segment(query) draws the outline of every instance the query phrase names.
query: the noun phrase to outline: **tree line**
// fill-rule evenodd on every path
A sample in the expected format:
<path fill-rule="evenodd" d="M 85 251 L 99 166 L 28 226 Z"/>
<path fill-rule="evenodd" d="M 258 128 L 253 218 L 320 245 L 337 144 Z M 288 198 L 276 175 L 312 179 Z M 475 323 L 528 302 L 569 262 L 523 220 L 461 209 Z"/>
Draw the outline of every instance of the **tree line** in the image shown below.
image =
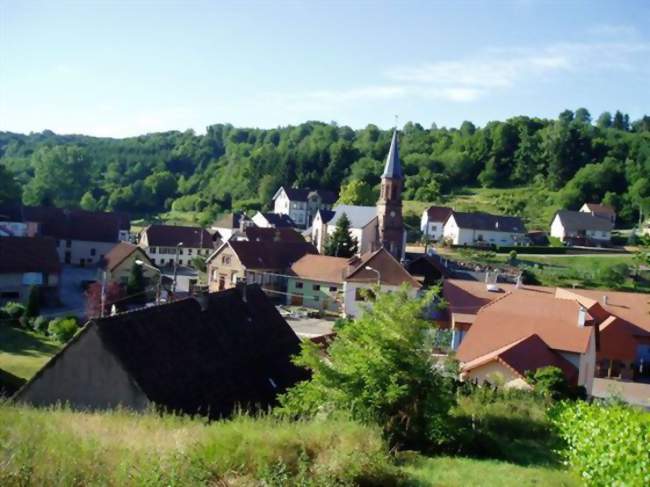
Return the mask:
<path fill-rule="evenodd" d="M 48 131 L 26 135 L 0 131 L 0 203 L 17 200 L 29 205 L 42 204 L 98 210 L 121 210 L 139 214 L 156 214 L 170 209 L 203 212 L 207 218 L 232 209 L 257 209 L 267 207 L 276 189 L 281 185 L 329 189 L 341 193 L 342 200 L 349 203 L 374 204 L 391 133 L 373 125 L 357 130 L 331 123 L 313 122 L 273 129 L 238 128 L 228 124 L 210 125 L 203 136 L 191 130 L 165 132 L 120 139 L 58 134 Z M 623 222 L 633 223 L 650 204 L 650 115 L 632 122 L 624 112 L 603 113 L 594 121 L 587 109 L 564 110 L 556 120 L 522 116 L 487 123 L 483 128 L 465 120 L 458 129 L 407 123 L 401 131 L 401 154 L 405 175 L 404 199 L 434 202 L 465 187 L 508 188 L 535 184 L 557 194 L 558 205 L 575 209 L 584 201 L 603 201 L 616 207 Z"/>

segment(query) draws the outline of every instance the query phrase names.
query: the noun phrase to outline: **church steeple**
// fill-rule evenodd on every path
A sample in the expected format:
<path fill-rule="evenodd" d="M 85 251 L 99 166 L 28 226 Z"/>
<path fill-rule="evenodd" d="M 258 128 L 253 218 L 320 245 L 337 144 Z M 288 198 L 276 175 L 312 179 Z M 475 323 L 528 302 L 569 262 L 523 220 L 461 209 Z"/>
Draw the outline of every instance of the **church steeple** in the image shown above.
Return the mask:
<path fill-rule="evenodd" d="M 403 176 L 399 154 L 399 145 L 397 128 L 393 133 L 390 147 L 381 179 L 381 192 L 377 207 L 379 238 L 379 243 L 395 257 L 399 260 L 403 257 L 404 243 L 404 228 L 402 216 L 402 200 L 401 196 Z"/>

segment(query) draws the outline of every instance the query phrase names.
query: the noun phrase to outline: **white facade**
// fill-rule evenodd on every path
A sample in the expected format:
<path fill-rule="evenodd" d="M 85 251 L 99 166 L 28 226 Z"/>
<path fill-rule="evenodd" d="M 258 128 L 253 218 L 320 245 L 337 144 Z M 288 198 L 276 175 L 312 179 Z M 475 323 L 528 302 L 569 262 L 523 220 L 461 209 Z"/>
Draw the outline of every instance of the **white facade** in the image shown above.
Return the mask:
<path fill-rule="evenodd" d="M 443 238 L 444 221 L 439 221 L 429 220 L 428 211 L 425 209 L 422 214 L 421 221 L 420 229 L 425 236 L 429 239 L 433 241 L 438 241 Z"/>
<path fill-rule="evenodd" d="M 274 202 L 274 208 L 273 212 L 277 214 L 284 214 L 289 216 L 298 226 L 303 227 L 308 226 L 308 220 L 307 201 L 291 201 L 283 188 L 280 188 Z M 255 217 L 252 218 L 255 222 Z"/>
<path fill-rule="evenodd" d="M 147 253 L 153 264 L 159 267 L 164 266 L 170 266 L 174 264 L 176 253 L 176 247 L 149 247 L 141 244 L 141 248 Z M 192 260 L 198 256 L 205 260 L 209 255 L 212 249 L 204 248 L 200 248 L 180 247 L 178 253 L 178 266 L 192 266 Z"/>
<path fill-rule="evenodd" d="M 567 231 L 562 223 L 559 215 L 556 215 L 552 222 L 550 235 L 563 241 L 564 241 L 568 238 L 584 238 L 595 241 L 609 242 L 611 239 L 611 231 L 587 229 L 583 231 Z"/>
<path fill-rule="evenodd" d="M 483 243 L 508 246 L 515 245 L 523 240 L 525 234 L 521 233 L 504 232 L 492 230 L 479 230 L 467 228 L 459 228 L 453 215 L 451 215 L 444 226 L 443 231 L 444 239 L 448 240 L 454 245 L 474 245 L 478 243 Z"/>
<path fill-rule="evenodd" d="M 378 227 L 377 229 L 378 221 L 376 217 L 363 227 L 350 227 L 350 235 L 357 240 L 358 246 L 358 256 L 370 251 L 376 250 L 377 237 Z M 321 254 L 323 253 L 327 238 L 330 235 L 336 230 L 336 224 L 323 224 L 320 213 L 317 213 L 312 226 L 311 240 Z"/>
<path fill-rule="evenodd" d="M 352 282 L 346 281 L 343 285 L 344 307 L 345 316 L 356 317 L 363 313 L 364 307 L 372 304 L 372 302 L 363 299 L 361 295 L 364 290 L 372 290 L 375 285 L 376 287 L 376 282 L 369 282 L 365 283 L 357 282 Z M 382 284 L 380 288 L 381 292 L 394 292 L 400 289 L 400 286 L 394 286 Z M 418 292 L 417 288 L 411 288 L 409 291 L 409 296 L 415 298 Z"/>
<path fill-rule="evenodd" d="M 61 263 L 85 266 L 90 266 L 98 264 L 103 258 L 116 244 L 116 242 L 99 242 L 76 240 L 57 240 L 57 252 Z"/>

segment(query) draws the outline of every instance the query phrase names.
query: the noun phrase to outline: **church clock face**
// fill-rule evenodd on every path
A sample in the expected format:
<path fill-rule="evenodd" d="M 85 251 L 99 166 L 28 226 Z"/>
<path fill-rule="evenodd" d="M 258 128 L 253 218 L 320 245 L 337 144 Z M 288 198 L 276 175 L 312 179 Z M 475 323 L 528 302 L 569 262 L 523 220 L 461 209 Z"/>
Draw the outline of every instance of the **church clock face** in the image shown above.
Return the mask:
<path fill-rule="evenodd" d="M 394 218 L 396 216 L 396 212 L 395 211 L 391 211 L 390 214 L 390 216 Z"/>

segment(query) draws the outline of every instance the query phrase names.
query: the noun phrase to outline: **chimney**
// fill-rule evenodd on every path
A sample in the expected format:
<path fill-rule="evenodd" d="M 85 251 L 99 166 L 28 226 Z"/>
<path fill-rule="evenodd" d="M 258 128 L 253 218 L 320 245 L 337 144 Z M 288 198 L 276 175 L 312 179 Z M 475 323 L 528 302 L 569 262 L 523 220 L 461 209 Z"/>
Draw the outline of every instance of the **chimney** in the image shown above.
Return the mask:
<path fill-rule="evenodd" d="M 602 301 L 603 303 L 603 305 L 608 305 L 608 297 L 607 295 L 603 295 Z"/>
<path fill-rule="evenodd" d="M 578 317 L 578 327 L 582 327 L 581 328 L 585 326 L 587 311 L 582 305 L 579 306 Z"/>

